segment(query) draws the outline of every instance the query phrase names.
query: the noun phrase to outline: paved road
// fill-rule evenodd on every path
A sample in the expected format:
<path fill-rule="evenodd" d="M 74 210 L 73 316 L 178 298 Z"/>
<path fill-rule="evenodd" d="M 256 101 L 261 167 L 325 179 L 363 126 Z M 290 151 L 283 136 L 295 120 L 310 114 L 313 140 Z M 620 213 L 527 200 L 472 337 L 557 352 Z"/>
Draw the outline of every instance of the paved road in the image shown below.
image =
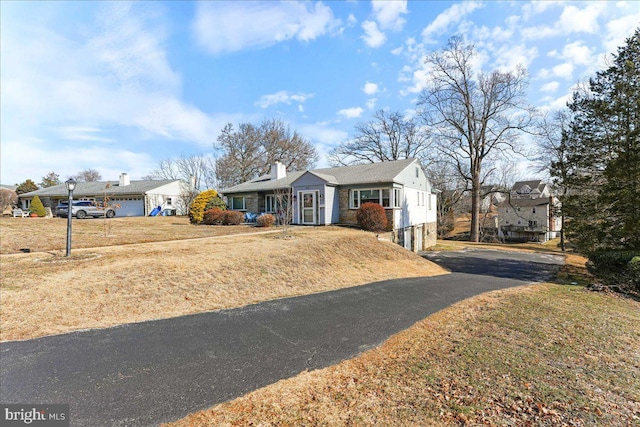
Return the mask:
<path fill-rule="evenodd" d="M 562 258 L 543 255 L 479 250 L 450 253 L 431 253 L 427 255 L 453 271 L 450 275 L 427 278 L 385 281 L 358 287 L 312 295 L 266 302 L 242 308 L 129 325 L 100 330 L 90 330 L 26 341 L 0 344 L 0 402 L 5 403 L 70 403 L 72 426 L 153 426 L 183 417 L 187 414 L 242 395 L 253 390 L 304 371 L 329 366 L 381 344 L 391 335 L 456 302 L 484 292 L 516 286 L 544 279 L 556 270 Z"/>

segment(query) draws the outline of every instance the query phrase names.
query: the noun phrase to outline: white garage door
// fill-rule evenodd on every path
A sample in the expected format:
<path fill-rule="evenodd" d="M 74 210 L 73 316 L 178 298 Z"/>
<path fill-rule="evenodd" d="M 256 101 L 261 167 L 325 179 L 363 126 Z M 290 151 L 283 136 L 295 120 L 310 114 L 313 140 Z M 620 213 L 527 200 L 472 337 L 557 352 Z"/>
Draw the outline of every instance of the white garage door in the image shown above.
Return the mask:
<path fill-rule="evenodd" d="M 116 210 L 116 217 L 139 216 L 144 216 L 144 204 L 142 198 L 138 198 L 132 197 L 133 198 L 112 199 L 110 203 L 121 206 Z"/>

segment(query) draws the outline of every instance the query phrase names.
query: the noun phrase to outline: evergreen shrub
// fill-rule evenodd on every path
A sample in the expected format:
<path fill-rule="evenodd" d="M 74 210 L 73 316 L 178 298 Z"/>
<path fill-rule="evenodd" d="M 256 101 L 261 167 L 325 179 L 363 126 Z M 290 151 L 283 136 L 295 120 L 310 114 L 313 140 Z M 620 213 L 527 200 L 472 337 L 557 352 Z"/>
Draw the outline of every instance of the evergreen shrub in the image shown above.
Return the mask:
<path fill-rule="evenodd" d="M 202 192 L 197 196 L 195 198 L 190 205 L 189 210 L 189 216 L 191 224 L 199 224 L 203 222 L 204 217 L 204 213 L 209 202 L 216 198 L 219 198 L 217 191 L 213 190 L 207 190 Z"/>
<path fill-rule="evenodd" d="M 33 197 L 30 207 L 30 211 L 38 215 L 38 217 L 42 217 L 46 216 L 46 211 L 44 206 L 40 198 L 37 195 Z"/>
<path fill-rule="evenodd" d="M 611 286 L 615 286 L 627 291 L 640 292 L 640 251 L 626 250 L 603 250 L 589 254 L 588 258 L 587 267 L 588 271 L 605 284 Z"/>

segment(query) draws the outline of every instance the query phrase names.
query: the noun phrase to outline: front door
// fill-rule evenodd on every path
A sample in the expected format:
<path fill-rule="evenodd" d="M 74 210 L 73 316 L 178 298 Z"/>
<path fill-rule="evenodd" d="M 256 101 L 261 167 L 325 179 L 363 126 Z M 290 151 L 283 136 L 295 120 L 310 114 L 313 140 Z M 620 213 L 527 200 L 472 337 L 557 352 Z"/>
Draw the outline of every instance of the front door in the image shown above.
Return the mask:
<path fill-rule="evenodd" d="M 304 225 L 315 225 L 317 222 L 316 214 L 317 210 L 316 201 L 316 191 L 312 191 L 308 192 L 300 192 L 300 223 Z"/>

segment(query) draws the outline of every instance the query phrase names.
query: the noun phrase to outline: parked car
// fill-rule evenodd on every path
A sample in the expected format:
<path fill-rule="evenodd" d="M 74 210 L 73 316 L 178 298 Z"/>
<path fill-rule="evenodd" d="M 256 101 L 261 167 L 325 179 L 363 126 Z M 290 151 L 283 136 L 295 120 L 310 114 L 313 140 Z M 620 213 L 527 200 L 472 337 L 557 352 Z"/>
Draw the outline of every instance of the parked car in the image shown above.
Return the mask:
<path fill-rule="evenodd" d="M 81 219 L 88 217 L 102 217 L 113 218 L 116 214 L 115 209 L 109 206 L 103 207 L 97 204 L 94 201 L 81 200 L 72 202 L 72 216 Z M 55 213 L 57 217 L 68 217 L 68 203 L 60 203 L 56 208 Z"/>

